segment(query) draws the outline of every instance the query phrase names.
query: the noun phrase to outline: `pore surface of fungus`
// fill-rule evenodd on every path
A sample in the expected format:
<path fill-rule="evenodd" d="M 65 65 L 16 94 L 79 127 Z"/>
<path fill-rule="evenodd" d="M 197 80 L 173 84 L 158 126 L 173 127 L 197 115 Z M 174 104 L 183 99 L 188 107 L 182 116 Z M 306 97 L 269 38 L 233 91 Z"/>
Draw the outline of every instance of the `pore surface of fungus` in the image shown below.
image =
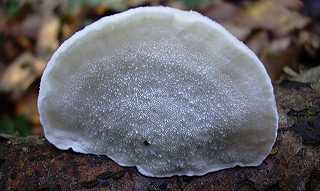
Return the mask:
<path fill-rule="evenodd" d="M 149 176 L 164 177 L 176 175 L 202 175 L 206 173 L 236 166 L 258 166 L 269 153 L 276 138 L 277 124 L 278 119 L 272 85 L 263 65 L 249 49 L 218 24 L 195 12 L 180 11 L 172 8 L 158 7 L 145 7 L 131 10 L 101 19 L 73 35 L 70 39 L 66 40 L 54 54 L 46 67 L 41 82 L 38 103 L 40 118 L 46 138 L 59 149 L 71 148 L 76 152 L 106 155 L 119 164 L 125 166 L 136 166 L 141 173 Z"/>

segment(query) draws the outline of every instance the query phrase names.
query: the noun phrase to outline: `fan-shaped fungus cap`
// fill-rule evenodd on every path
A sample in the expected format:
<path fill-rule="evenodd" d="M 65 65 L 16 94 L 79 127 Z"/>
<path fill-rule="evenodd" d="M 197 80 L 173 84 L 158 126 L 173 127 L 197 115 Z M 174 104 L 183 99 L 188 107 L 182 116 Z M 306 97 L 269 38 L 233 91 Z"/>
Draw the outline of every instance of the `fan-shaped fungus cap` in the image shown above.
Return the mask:
<path fill-rule="evenodd" d="M 195 12 L 180 11 L 172 8 L 158 7 L 135 8 L 116 15 L 103 18 L 80 31 L 64 42 L 54 54 L 46 68 L 41 81 L 38 103 L 40 118 L 46 138 L 59 149 L 71 148 L 76 152 L 106 155 L 119 164 L 125 166 L 136 166 L 141 173 L 148 176 L 165 177 L 176 175 L 200 175 L 238 165 L 243 166 L 258 166 L 269 153 L 276 138 L 278 116 L 271 82 L 263 65 L 249 49 L 218 24 Z"/>

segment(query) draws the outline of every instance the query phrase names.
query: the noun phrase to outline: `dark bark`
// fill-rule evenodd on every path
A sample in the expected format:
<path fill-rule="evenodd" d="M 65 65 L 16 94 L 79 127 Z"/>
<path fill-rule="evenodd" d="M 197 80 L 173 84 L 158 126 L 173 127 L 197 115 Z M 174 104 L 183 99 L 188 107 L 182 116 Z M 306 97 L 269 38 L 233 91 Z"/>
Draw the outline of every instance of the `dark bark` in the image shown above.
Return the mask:
<path fill-rule="evenodd" d="M 200 177 L 151 178 L 139 174 L 135 168 L 129 168 L 121 167 L 111 160 L 104 156 L 98 156 L 79 154 L 70 151 L 62 151 L 49 144 L 45 139 L 33 137 L 23 138 L 16 138 L 0 137 L 0 190 L 121 190 L 187 190 L 218 190 L 240 190 L 244 191 L 265 190 L 320 190 L 320 94 L 307 85 L 290 82 L 284 82 L 275 87 L 278 109 L 280 117 L 278 135 L 276 143 L 271 154 L 260 166 L 245 168 L 238 167 L 208 174 Z"/>

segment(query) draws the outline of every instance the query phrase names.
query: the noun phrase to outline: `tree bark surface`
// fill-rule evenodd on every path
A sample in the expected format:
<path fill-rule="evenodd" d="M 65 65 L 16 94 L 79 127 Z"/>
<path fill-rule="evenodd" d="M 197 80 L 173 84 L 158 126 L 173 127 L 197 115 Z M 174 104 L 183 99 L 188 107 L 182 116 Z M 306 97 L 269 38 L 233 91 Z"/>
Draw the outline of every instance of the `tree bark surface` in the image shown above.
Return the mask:
<path fill-rule="evenodd" d="M 134 167 L 121 167 L 106 156 L 96 156 L 76 153 L 70 150 L 66 151 L 58 150 L 43 138 L 35 137 L 19 138 L 0 136 L 0 190 L 121 190 L 139 191 L 143 190 L 154 191 L 169 190 L 188 191 L 195 190 L 200 191 L 205 190 L 212 191 L 237 190 L 244 191 L 267 190 L 309 190 L 320 191 L 320 93 L 305 84 L 291 82 L 287 81 L 275 86 L 275 90 L 279 115 L 279 127 L 277 140 L 271 153 L 259 167 L 237 167 L 212 173 L 198 177 L 188 177 L 154 178 L 143 176 Z"/>

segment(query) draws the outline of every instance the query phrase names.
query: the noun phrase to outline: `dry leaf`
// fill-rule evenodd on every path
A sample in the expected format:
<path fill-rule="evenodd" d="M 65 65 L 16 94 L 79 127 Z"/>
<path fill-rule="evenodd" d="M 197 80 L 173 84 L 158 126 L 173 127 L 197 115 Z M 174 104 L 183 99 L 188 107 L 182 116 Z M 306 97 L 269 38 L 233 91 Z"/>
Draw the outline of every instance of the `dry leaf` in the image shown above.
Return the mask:
<path fill-rule="evenodd" d="M 258 54 L 264 49 L 270 45 L 270 44 L 267 32 L 265 31 L 260 31 L 255 34 L 249 39 L 248 40 L 246 44 L 248 45 L 251 50 L 252 50 L 257 54 Z"/>
<path fill-rule="evenodd" d="M 38 38 L 36 50 L 37 50 L 37 55 L 42 58 L 46 58 L 51 55 L 53 51 L 59 46 L 58 35 L 60 26 L 60 22 L 58 18 L 54 16 L 48 16 L 43 22 L 38 35 Z"/>
<path fill-rule="evenodd" d="M 305 83 L 310 83 L 312 88 L 320 92 L 320 66 L 317 66 L 303 72 L 301 74 L 294 78 L 291 78 L 292 81 L 295 81 Z"/>
<path fill-rule="evenodd" d="M 41 74 L 43 70 L 45 65 L 43 60 L 40 60 L 35 58 L 29 53 L 24 53 L 24 54 L 17 58 L 13 63 L 8 66 L 4 72 L 0 81 L 0 92 L 10 92 L 14 93 L 14 95 L 18 96 L 30 86 Z"/>
<path fill-rule="evenodd" d="M 210 6 L 204 10 L 201 11 L 203 14 L 214 20 L 218 22 L 226 22 L 230 21 L 235 17 L 236 17 L 239 12 L 240 9 L 233 4 L 225 2 L 219 2 L 221 3 L 212 4 L 214 5 Z"/>
<path fill-rule="evenodd" d="M 37 90 L 34 90 L 27 93 L 27 94 L 17 101 L 16 106 L 16 115 L 19 116 L 23 116 L 27 118 L 30 122 L 35 125 L 39 125 L 40 124 L 38 112 L 37 107 Z"/>
<path fill-rule="evenodd" d="M 224 2 L 221 2 L 214 4 L 205 9 L 201 11 L 202 13 L 215 21 L 219 22 L 220 23 L 228 30 L 239 39 L 244 41 L 249 35 L 250 34 L 252 29 L 246 26 L 242 25 L 238 25 L 238 24 L 234 22 L 234 18 L 238 17 L 239 11 L 240 13 L 240 8 L 235 6 L 235 5 L 230 3 Z"/>
<path fill-rule="evenodd" d="M 235 18 L 236 22 L 254 29 L 255 28 L 260 28 L 272 31 L 272 32 L 278 36 L 283 36 L 296 29 L 302 29 L 310 23 L 310 19 L 288 8 L 288 4 L 284 3 L 278 3 L 282 1 L 274 0 L 266 0 L 264 1 L 258 1 L 252 4 L 245 9 L 243 11 L 241 16 Z"/>
<path fill-rule="evenodd" d="M 243 41 L 245 41 L 252 31 L 249 27 L 241 26 L 239 26 L 231 22 L 226 22 L 221 24 L 223 25 L 223 26 L 235 36 L 239 39 Z"/>
<path fill-rule="evenodd" d="M 271 44 L 266 48 L 262 50 L 261 54 L 261 58 L 263 61 L 267 70 L 273 81 L 278 80 L 279 80 L 283 72 L 283 68 L 286 66 L 291 65 L 296 62 L 296 57 L 292 55 L 297 55 L 299 50 L 299 48 L 295 46 L 291 46 L 291 38 L 289 37 L 285 37 L 283 38 L 277 39 L 271 42 Z"/>

